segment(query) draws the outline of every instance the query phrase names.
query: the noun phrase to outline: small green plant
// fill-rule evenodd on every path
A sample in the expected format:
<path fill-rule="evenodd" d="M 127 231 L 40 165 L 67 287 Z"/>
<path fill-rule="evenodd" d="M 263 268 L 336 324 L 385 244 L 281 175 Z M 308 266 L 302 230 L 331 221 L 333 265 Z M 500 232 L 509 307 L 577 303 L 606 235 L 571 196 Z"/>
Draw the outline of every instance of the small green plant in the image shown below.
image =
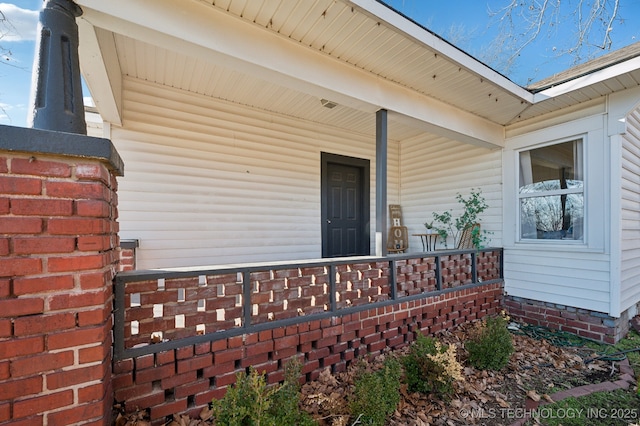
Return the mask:
<path fill-rule="evenodd" d="M 296 358 L 292 358 L 285 366 L 285 377 L 284 382 L 273 395 L 273 403 L 270 409 L 270 413 L 273 417 L 277 425 L 295 425 L 299 426 L 316 425 L 316 423 L 308 413 L 300 409 L 299 403 L 301 398 L 300 391 L 301 387 L 299 381 L 301 369 L 301 364 Z"/>
<path fill-rule="evenodd" d="M 462 236 L 465 230 L 470 230 L 471 234 L 471 242 L 474 248 L 481 249 L 488 240 L 486 231 L 482 230 L 478 226 L 481 220 L 479 216 L 482 213 L 489 207 L 481 193 L 480 189 L 476 190 L 472 189 L 468 198 L 464 198 L 459 192 L 456 196 L 456 200 L 463 206 L 463 210 L 462 214 L 454 219 L 451 210 L 440 213 L 434 212 L 433 215 L 435 221 L 444 226 L 437 228 L 440 238 L 446 248 L 447 246 L 447 238 L 452 237 L 456 248 L 459 248 Z"/>
<path fill-rule="evenodd" d="M 384 425 L 387 417 L 394 412 L 400 400 L 400 390 L 401 366 L 397 359 L 389 356 L 385 361 L 382 369 L 375 371 L 367 371 L 362 368 L 357 374 L 355 380 L 355 388 L 350 406 L 351 414 L 358 424 L 375 425 Z"/>
<path fill-rule="evenodd" d="M 264 374 L 258 373 L 252 366 L 248 374 L 238 373 L 235 385 L 229 387 L 222 400 L 212 400 L 212 417 L 218 425 L 239 426 L 268 426 L 291 425 L 307 426 L 316 424 L 309 414 L 299 409 L 300 391 L 298 379 L 300 371 L 300 364 L 296 361 L 290 361 L 285 367 L 285 382 L 280 386 L 267 387 Z"/>
<path fill-rule="evenodd" d="M 511 334 L 507 328 L 509 318 L 504 311 L 499 316 L 493 317 L 488 317 L 482 321 L 477 323 L 477 327 L 471 335 L 470 339 L 465 343 L 465 347 L 469 353 L 469 364 L 478 369 L 485 370 L 499 370 L 507 365 L 514 350 Z"/>
<path fill-rule="evenodd" d="M 223 399 L 212 401 L 212 407 L 213 417 L 217 424 L 222 424 L 232 426 L 254 425 L 267 424 L 266 419 L 266 414 L 271 404 L 271 398 L 276 389 L 267 389 L 264 375 L 260 374 L 252 367 L 249 374 L 238 373 L 236 377 L 236 382 L 234 386 L 229 387 Z"/>
<path fill-rule="evenodd" d="M 416 340 L 412 345 L 408 354 L 401 359 L 405 372 L 405 380 L 411 392 L 432 393 L 440 397 L 449 397 L 454 391 L 453 382 L 464 379 L 461 373 L 462 367 L 457 360 L 455 345 L 442 345 L 436 340 L 418 333 Z"/>

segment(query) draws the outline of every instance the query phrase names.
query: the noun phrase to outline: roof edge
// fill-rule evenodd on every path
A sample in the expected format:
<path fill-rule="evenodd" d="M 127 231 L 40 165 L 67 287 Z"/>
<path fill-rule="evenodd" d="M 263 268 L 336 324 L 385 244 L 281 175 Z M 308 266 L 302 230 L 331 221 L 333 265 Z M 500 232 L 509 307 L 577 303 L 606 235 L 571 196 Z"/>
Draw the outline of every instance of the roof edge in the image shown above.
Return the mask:
<path fill-rule="evenodd" d="M 616 50 L 604 55 L 555 74 L 549 77 L 527 86 L 525 88 L 535 94 L 566 83 L 604 70 L 629 61 L 640 56 L 640 41 Z"/>
<path fill-rule="evenodd" d="M 640 55 L 612 65 L 604 66 L 563 81 L 553 85 L 548 86 L 534 92 L 534 97 L 536 103 L 552 97 L 556 97 L 561 95 L 585 88 L 594 84 L 608 80 L 636 70 L 640 69 Z"/>
<path fill-rule="evenodd" d="M 346 0 L 365 12 L 403 32 L 407 36 L 429 47 L 483 79 L 487 80 L 527 102 L 533 103 L 533 96 L 531 92 L 463 50 L 459 48 L 411 18 L 380 0 Z"/>

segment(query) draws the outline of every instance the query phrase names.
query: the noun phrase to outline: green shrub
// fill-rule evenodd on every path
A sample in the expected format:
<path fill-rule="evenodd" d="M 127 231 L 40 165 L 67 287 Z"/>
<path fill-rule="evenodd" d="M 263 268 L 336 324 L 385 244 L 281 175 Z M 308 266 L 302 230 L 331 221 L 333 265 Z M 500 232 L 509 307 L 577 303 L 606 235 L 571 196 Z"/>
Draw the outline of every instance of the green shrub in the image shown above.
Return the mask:
<path fill-rule="evenodd" d="M 264 374 L 260 374 L 251 366 L 249 374 L 238 373 L 235 385 L 229 387 L 222 400 L 212 400 L 212 416 L 216 424 L 228 426 L 265 426 L 298 425 L 303 426 L 317 424 L 310 416 L 299 408 L 300 397 L 298 379 L 300 371 L 300 366 L 298 362 L 289 362 L 285 367 L 285 382 L 280 386 L 267 387 Z"/>
<path fill-rule="evenodd" d="M 454 392 L 453 383 L 457 380 L 464 380 L 461 373 L 462 367 L 457 360 L 455 345 L 442 345 L 436 340 L 418 333 L 416 341 L 412 345 L 408 354 L 401 359 L 405 372 L 405 380 L 410 391 L 424 393 L 433 393 L 441 397 L 448 397 Z"/>
<path fill-rule="evenodd" d="M 271 398 L 275 389 L 267 389 L 264 375 L 259 374 L 255 369 L 251 368 L 249 374 L 238 373 L 236 379 L 235 385 L 229 387 L 223 399 L 219 400 L 213 400 L 212 405 L 213 417 L 217 424 L 222 424 L 232 426 L 255 425 L 264 425 L 269 423 L 265 421 L 266 415 L 271 403 Z"/>
<path fill-rule="evenodd" d="M 465 343 L 465 347 L 469 353 L 469 364 L 478 369 L 485 370 L 500 370 L 508 364 L 510 357 L 514 350 L 511 334 L 507 328 L 508 318 L 504 313 L 496 317 L 489 317 L 478 323 L 477 329 L 471 335 L 470 340 Z"/>
<path fill-rule="evenodd" d="M 388 357 L 385 361 L 382 369 L 372 372 L 363 370 L 358 372 L 355 379 L 355 388 L 350 407 L 352 416 L 358 424 L 375 425 L 384 425 L 387 417 L 394 412 L 400 400 L 400 391 L 401 365 L 395 358 Z"/>
<path fill-rule="evenodd" d="M 284 382 L 273 395 L 273 403 L 269 411 L 278 425 L 295 425 L 299 426 L 314 425 L 317 424 L 310 415 L 304 411 L 300 409 L 299 404 L 301 396 L 300 391 L 299 376 L 300 378 L 301 365 L 298 360 L 294 358 L 285 365 L 285 378 Z"/>

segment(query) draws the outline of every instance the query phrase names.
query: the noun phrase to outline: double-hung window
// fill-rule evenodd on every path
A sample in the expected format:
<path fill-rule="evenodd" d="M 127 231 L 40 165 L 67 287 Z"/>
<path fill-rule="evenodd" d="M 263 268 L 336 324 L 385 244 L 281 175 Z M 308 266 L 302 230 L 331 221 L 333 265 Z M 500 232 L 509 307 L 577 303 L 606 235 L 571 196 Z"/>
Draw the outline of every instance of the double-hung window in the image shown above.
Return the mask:
<path fill-rule="evenodd" d="M 519 188 L 518 192 L 520 241 L 535 240 L 545 240 L 584 241 L 584 218 L 585 214 L 584 197 L 585 192 L 584 181 L 583 138 L 578 138 L 519 152 Z"/>

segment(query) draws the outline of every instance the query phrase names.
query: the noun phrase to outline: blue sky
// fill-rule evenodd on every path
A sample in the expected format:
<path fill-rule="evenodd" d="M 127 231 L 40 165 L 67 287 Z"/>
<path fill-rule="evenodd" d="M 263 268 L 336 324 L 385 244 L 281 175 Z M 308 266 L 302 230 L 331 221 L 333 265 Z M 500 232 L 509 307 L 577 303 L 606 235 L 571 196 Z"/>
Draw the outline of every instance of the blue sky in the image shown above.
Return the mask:
<path fill-rule="evenodd" d="M 0 27 L 0 52 L 4 63 L 0 63 L 0 124 L 8 124 L 23 127 L 27 125 L 27 119 L 38 12 L 42 5 L 43 0 L 0 0 L 0 9 L 12 24 L 13 28 Z M 444 38 L 455 36 L 456 45 L 470 54 L 488 62 L 483 56 L 497 32 L 496 20 L 489 17 L 489 10 L 497 11 L 511 0 L 384 0 L 391 6 Z M 568 68 L 572 65 L 571 58 L 558 58 L 556 52 L 563 47 L 561 43 L 569 38 L 572 30 L 569 25 L 559 25 L 553 33 L 545 34 L 521 54 L 516 65 L 505 74 L 518 84 L 537 81 Z M 612 50 L 620 48 L 640 40 L 640 0 L 621 0 L 619 15 L 622 19 L 616 22 Z M 569 8 L 575 7 L 577 0 L 562 0 L 562 6 Z M 12 52 L 8 59 L 4 56 L 6 50 Z"/>
<path fill-rule="evenodd" d="M 572 47 L 576 39 L 575 14 L 579 0 L 557 0 L 561 4 L 556 20 L 547 14 L 545 22 L 556 24 L 544 29 L 532 44 L 523 50 L 514 65 L 507 72 L 489 59 L 487 53 L 499 31 L 499 11 L 513 0 L 382 0 L 390 6 L 448 40 L 453 41 L 450 37 L 457 36 L 454 44 L 458 47 L 502 73 L 518 84 L 525 85 L 538 81 L 574 66 L 574 57 L 569 55 L 558 56 L 558 53 Z M 640 41 L 640 0 L 620 0 L 616 19 L 613 25 L 611 50 L 603 50 L 595 48 L 583 53 L 584 58 L 581 62 Z M 589 46 L 602 41 L 601 33 L 594 31 L 585 44 Z M 516 1 L 527 6 L 533 3 L 540 5 L 542 1 L 524 0 Z M 584 1 L 583 16 L 589 12 L 588 8 L 595 1 Z M 521 20 L 516 19 L 520 31 L 525 23 Z M 613 5 L 613 0 L 603 0 L 609 5 Z"/>
<path fill-rule="evenodd" d="M 42 4 L 42 0 L 17 0 L 10 3 L 0 3 L 0 9 L 10 21 L 13 28 L 1 27 L 0 31 L 5 35 L 0 39 L 0 47 L 11 52 L 11 56 L 7 59 L 4 50 L 2 54 L 2 64 L 0 64 L 0 108 L 0 124 L 8 124 L 22 127 L 26 126 L 26 119 L 29 99 L 35 42 L 36 28 L 38 17 L 38 11 Z"/>

